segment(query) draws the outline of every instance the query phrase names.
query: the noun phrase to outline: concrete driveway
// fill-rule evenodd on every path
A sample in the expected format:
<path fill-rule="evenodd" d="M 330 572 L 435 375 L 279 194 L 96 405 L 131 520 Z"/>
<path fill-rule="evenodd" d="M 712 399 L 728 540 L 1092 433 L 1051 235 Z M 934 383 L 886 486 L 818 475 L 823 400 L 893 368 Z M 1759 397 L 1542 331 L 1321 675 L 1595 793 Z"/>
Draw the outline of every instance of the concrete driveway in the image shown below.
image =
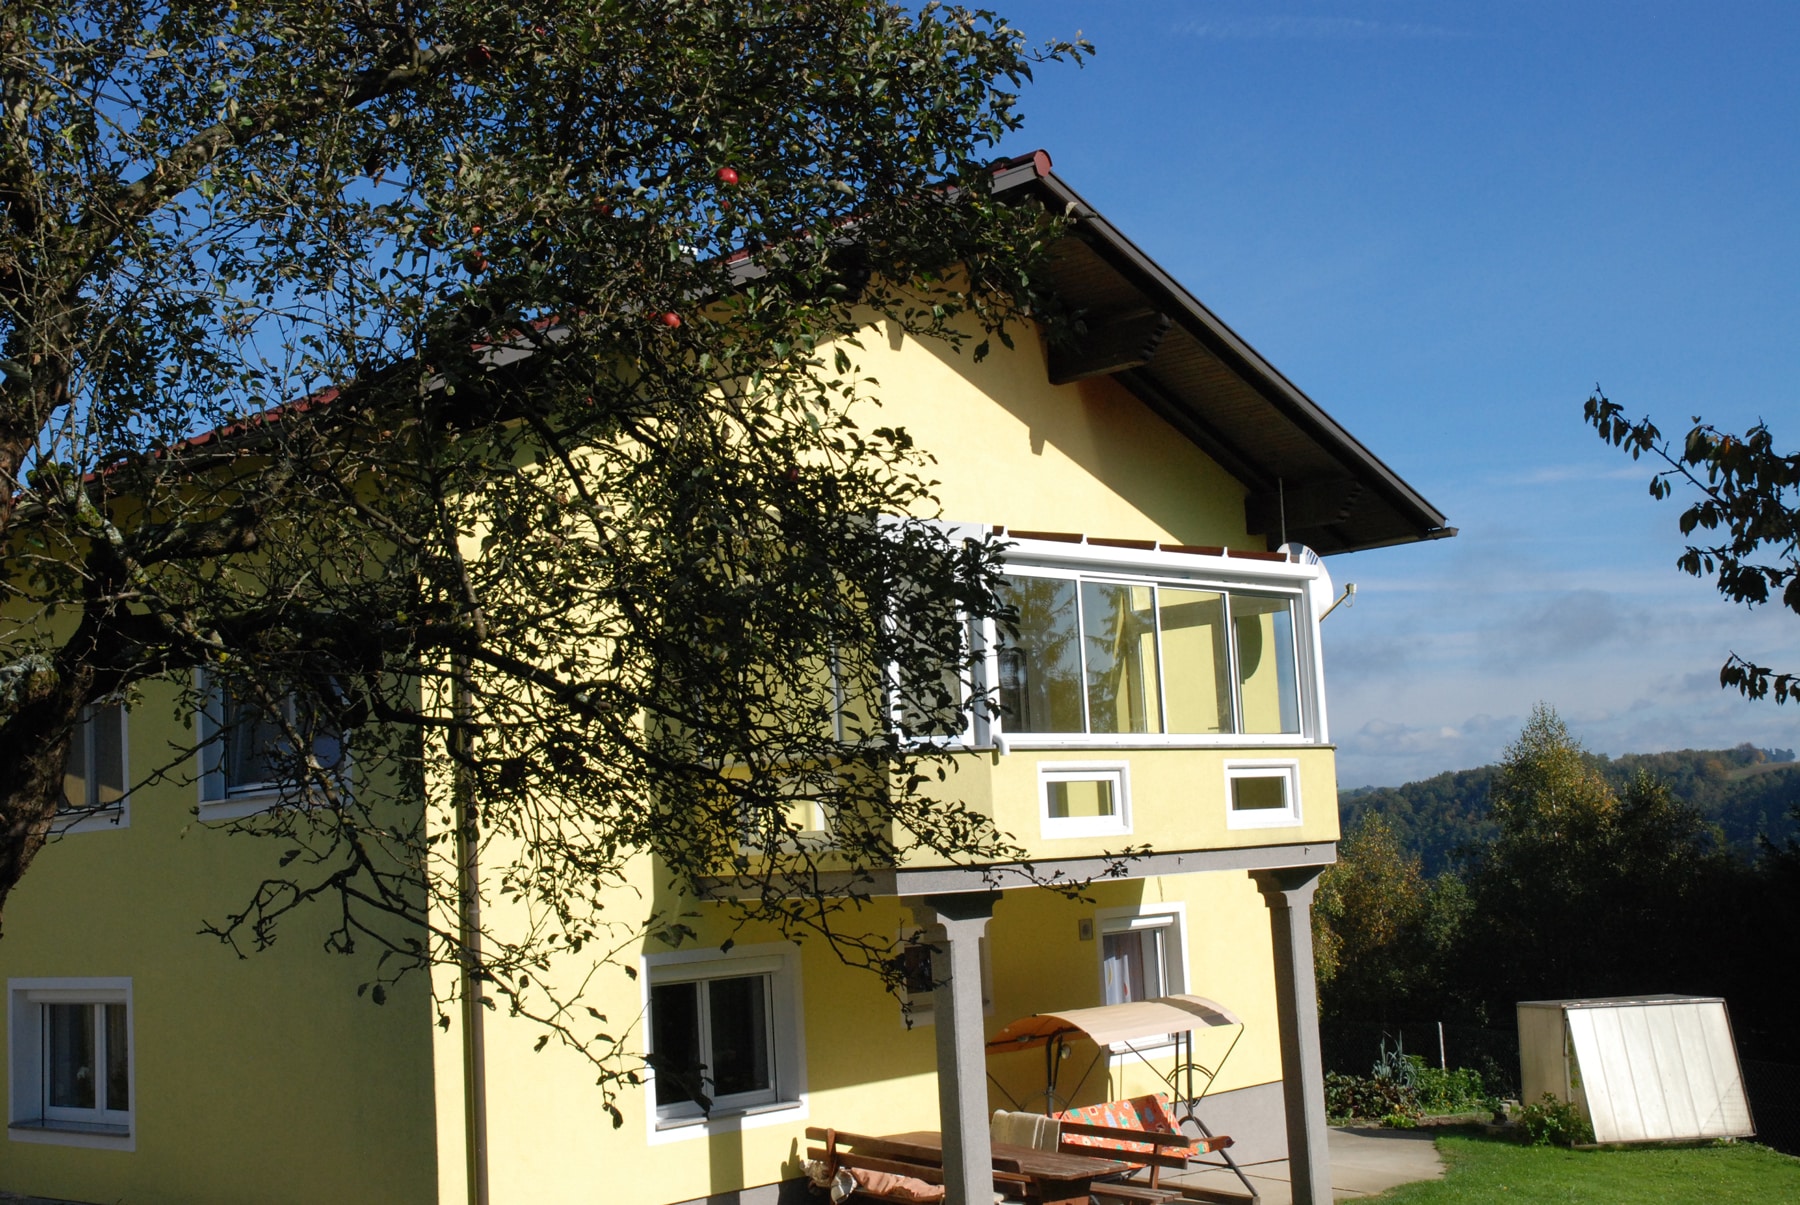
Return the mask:
<path fill-rule="evenodd" d="M 1444 1177 L 1444 1166 L 1435 1147 L 1433 1129 L 1407 1130 L 1332 1127 L 1328 1138 L 1334 1198 L 1344 1202 L 1374 1195 L 1401 1184 Z M 1227 1168 L 1221 1166 L 1163 1178 L 1165 1186 L 1205 1190 L 1205 1198 L 1220 1201 L 1249 1200 L 1242 1182 Z M 1291 1205 L 1288 1162 L 1281 1160 L 1243 1166 L 1243 1171 L 1260 1194 L 1262 1205 Z"/>

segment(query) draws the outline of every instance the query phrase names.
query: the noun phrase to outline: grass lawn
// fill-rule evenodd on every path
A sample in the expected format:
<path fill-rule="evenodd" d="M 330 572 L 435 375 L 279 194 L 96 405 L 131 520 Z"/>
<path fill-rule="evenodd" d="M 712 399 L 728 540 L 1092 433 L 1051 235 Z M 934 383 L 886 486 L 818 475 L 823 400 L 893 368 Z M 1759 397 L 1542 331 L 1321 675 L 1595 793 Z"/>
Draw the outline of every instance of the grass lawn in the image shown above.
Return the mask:
<path fill-rule="evenodd" d="M 1718 1205 L 1723 1202 L 1800 1202 L 1800 1160 L 1745 1142 L 1727 1146 L 1578 1151 L 1549 1147 L 1523 1147 L 1500 1139 L 1464 1133 L 1440 1136 L 1436 1144 L 1448 1167 L 1445 1180 L 1408 1184 L 1371 1199 L 1386 1205 L 1425 1205 L 1506 1202 L 1510 1205 L 1591 1205 L 1641 1205 Z"/>

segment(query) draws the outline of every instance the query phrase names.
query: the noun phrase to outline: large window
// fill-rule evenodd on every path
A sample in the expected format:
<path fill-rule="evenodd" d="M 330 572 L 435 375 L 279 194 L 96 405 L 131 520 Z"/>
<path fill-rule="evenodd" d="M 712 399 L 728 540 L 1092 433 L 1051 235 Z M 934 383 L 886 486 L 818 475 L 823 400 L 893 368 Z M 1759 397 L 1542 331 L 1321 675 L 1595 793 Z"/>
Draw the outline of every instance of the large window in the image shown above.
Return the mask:
<path fill-rule="evenodd" d="M 720 1117 L 787 1108 L 799 1102 L 801 1090 L 797 973 L 792 950 L 758 956 L 753 946 L 750 956 L 715 957 L 669 956 L 647 963 L 649 1059 L 656 1128 L 665 1130 L 695 1125 Z"/>
<path fill-rule="evenodd" d="M 1298 735 L 1302 732 L 1295 624 L 1297 594 L 1014 570 L 1003 579 L 1003 599 L 1018 610 L 1017 626 L 1000 624 L 998 663 L 1002 725 L 1007 732 L 1033 734 Z"/>
<path fill-rule="evenodd" d="M 84 708 L 81 721 L 72 735 L 65 767 L 63 785 L 63 814 L 57 821 L 57 832 L 79 831 L 94 828 L 124 827 L 126 820 L 126 710 L 121 703 L 101 703 Z"/>
<path fill-rule="evenodd" d="M 133 1092 L 130 981 L 121 979 L 17 979 L 9 981 L 11 1104 L 10 1133 L 15 1140 L 128 1148 L 132 1136 Z"/>

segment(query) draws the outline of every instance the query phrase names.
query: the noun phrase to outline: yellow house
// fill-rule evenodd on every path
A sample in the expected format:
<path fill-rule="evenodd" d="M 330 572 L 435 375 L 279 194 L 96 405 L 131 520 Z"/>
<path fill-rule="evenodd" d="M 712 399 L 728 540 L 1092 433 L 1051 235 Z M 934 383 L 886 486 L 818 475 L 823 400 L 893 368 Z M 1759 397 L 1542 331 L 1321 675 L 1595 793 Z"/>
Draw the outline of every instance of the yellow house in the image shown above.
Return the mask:
<path fill-rule="evenodd" d="M 494 1011 L 440 1029 L 426 983 L 403 981 L 379 1009 L 356 997 L 366 969 L 314 949 L 332 921 L 314 916 L 265 953 L 241 960 L 193 930 L 260 879 L 268 850 L 220 832 L 220 823 L 270 803 L 226 766 L 124 792 L 132 764 L 153 765 L 180 739 L 161 727 L 175 695 L 150 689 L 139 712 L 97 711 L 79 740 L 69 779 L 81 810 L 13 896 L 0 963 L 5 982 L 9 1139 L 0 1150 L 0 1189 L 82 1201 L 152 1203 L 477 1202 L 766 1203 L 810 1200 L 801 1179 L 809 1125 L 861 1132 L 941 1131 L 953 1201 L 980 1198 L 984 1174 L 960 1153 L 985 1141 L 993 1108 L 1046 1109 L 1172 1090 L 1211 1131 L 1232 1134 L 1239 1163 L 1291 1157 L 1296 1201 L 1330 1200 L 1310 936 L 1310 894 L 1340 835 L 1319 626 L 1335 592 L 1319 556 L 1454 534 L 1432 507 L 1067 187 L 1041 152 L 1000 168 L 995 188 L 1080 217 L 1053 261 L 1056 289 L 1089 317 L 1083 342 L 1050 350 L 1028 338 L 979 362 L 881 329 L 867 333 L 861 358 L 892 419 L 935 456 L 945 515 L 1007 536 L 1007 587 L 1021 614 L 1017 632 L 981 631 L 977 689 L 994 691 L 1004 708 L 961 734 L 951 790 L 1029 850 L 1019 863 L 973 867 L 909 863 L 879 876 L 858 919 L 879 940 L 917 939 L 932 965 L 907 1011 L 872 977 L 811 946 L 739 937 L 726 951 L 697 900 L 699 940 L 677 949 L 646 938 L 631 976 L 599 990 L 599 1007 L 663 1065 L 700 1068 L 712 1103 L 703 1111 L 689 1082 L 651 1073 L 607 1115 L 586 1061 L 537 1046 L 541 1028 Z M 986 1044 L 1019 1017 L 1180 994 L 1218 1001 L 1242 1024 L 1097 1046 L 1074 1040 L 1064 1061 Z M 1057 876 L 1095 881 L 1076 897 L 1038 885 Z"/>

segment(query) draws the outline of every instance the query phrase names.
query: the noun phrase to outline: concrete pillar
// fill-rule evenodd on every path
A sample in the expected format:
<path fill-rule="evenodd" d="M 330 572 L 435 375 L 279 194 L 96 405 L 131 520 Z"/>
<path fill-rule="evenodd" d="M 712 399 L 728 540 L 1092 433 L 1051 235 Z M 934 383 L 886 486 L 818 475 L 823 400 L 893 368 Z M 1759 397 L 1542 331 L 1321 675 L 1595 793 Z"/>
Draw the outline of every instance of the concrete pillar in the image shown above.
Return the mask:
<path fill-rule="evenodd" d="M 1284 1098 L 1293 1202 L 1297 1205 L 1333 1205 L 1331 1185 L 1310 909 L 1321 867 L 1307 866 L 1250 872 L 1271 914 Z"/>
<path fill-rule="evenodd" d="M 981 892 L 931 896 L 906 901 L 923 931 L 922 939 L 933 947 L 933 1019 L 937 1049 L 937 1072 L 947 1205 L 990 1205 L 993 1195 L 980 947 L 998 894 Z"/>

